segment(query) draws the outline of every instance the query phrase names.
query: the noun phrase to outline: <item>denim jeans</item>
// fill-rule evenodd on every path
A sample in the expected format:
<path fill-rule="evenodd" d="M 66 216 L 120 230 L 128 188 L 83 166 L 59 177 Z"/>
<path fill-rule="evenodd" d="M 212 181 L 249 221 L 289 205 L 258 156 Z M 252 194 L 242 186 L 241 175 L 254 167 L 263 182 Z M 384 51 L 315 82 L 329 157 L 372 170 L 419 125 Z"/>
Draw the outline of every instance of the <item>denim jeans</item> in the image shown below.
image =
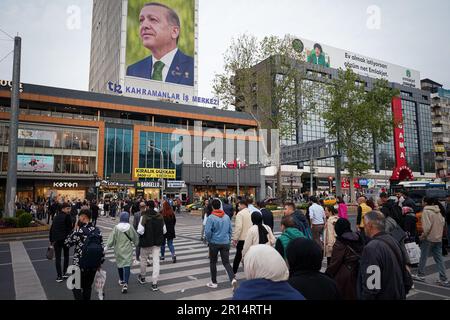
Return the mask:
<path fill-rule="evenodd" d="M 439 276 L 441 281 L 447 281 L 446 270 L 444 262 L 442 255 L 442 242 L 431 242 L 424 240 L 421 244 L 420 249 L 421 247 L 421 256 L 419 264 L 418 275 L 421 276 L 425 276 L 425 271 L 426 263 L 430 250 L 435 261 L 439 272 Z"/>
<path fill-rule="evenodd" d="M 164 259 L 165 253 L 166 242 L 167 240 L 167 244 L 173 258 L 175 255 L 175 249 L 173 243 L 173 239 L 168 239 L 164 238 L 163 243 L 161 247 L 161 257 L 163 257 Z"/>
<path fill-rule="evenodd" d="M 118 268 L 119 275 L 120 281 L 125 282 L 123 283 L 128 284 L 129 279 L 130 275 L 130 267 L 126 267 L 122 268 Z"/>

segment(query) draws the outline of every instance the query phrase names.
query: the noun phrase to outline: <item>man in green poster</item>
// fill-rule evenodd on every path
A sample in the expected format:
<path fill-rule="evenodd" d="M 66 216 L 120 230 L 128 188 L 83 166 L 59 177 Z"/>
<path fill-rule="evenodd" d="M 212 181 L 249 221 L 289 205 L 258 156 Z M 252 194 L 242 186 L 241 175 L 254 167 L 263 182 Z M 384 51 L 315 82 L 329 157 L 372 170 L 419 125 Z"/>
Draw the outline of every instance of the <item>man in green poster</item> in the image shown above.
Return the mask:
<path fill-rule="evenodd" d="M 320 44 L 316 43 L 315 45 L 314 43 L 314 51 L 311 51 L 308 53 L 307 62 L 314 64 L 321 65 L 326 67 L 330 67 L 329 57 L 327 62 L 326 60 L 322 48 Z"/>

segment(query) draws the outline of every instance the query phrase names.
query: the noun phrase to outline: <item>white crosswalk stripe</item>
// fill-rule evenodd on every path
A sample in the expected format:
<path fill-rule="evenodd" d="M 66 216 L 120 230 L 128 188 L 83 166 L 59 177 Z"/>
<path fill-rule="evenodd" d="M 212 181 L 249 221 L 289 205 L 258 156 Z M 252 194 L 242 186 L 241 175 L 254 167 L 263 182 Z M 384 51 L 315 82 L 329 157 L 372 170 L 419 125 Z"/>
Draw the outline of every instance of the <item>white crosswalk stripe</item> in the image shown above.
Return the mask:
<path fill-rule="evenodd" d="M 165 294 L 170 293 L 178 293 L 182 294 L 182 299 L 205 299 L 210 298 L 219 300 L 224 299 L 230 299 L 232 296 L 232 292 L 229 279 L 221 262 L 220 255 L 217 267 L 218 274 L 217 279 L 219 285 L 219 289 L 210 289 L 205 286 L 210 280 L 210 271 L 208 255 L 209 251 L 208 247 L 200 241 L 202 227 L 200 223 L 198 226 L 181 226 L 176 228 L 176 233 L 177 237 L 174 241 L 174 245 L 177 258 L 177 263 L 173 263 L 168 249 L 166 246 L 166 260 L 160 262 L 160 276 L 158 280 L 158 285 L 161 292 Z M 98 225 L 102 230 L 105 241 L 118 221 L 113 221 L 103 218 L 98 220 Z M 108 249 L 105 255 L 107 260 L 112 263 L 115 263 L 114 250 Z M 152 270 L 152 266 L 146 266 L 146 278 L 147 282 L 151 282 Z M 131 274 L 137 276 L 140 272 L 140 265 L 133 265 L 131 268 Z M 236 248 L 230 247 L 230 263 L 232 264 L 236 251 Z M 240 280 L 244 280 L 244 275 L 242 271 L 236 276 Z M 199 290 L 204 293 L 198 294 Z"/>
<path fill-rule="evenodd" d="M 219 286 L 217 289 L 211 289 L 205 286 L 210 280 L 210 271 L 208 255 L 209 251 L 208 247 L 200 241 L 202 225 L 180 225 L 176 229 L 177 238 L 173 240 L 177 258 L 177 263 L 172 263 L 170 252 L 166 247 L 166 260 L 160 262 L 160 275 L 158 283 L 161 294 L 175 295 L 177 299 L 186 300 L 219 300 L 230 299 L 232 296 L 232 291 L 229 279 L 221 262 L 220 255 L 217 267 L 218 274 L 217 279 Z M 113 221 L 102 218 L 98 224 L 102 229 L 104 235 L 105 241 L 118 221 Z M 426 281 L 432 286 L 438 275 L 436 272 L 427 275 Z M 115 263 L 114 251 L 109 249 L 106 253 L 106 257 L 111 263 Z M 146 266 L 146 280 L 150 284 L 152 273 L 152 266 Z M 140 272 L 140 265 L 133 265 L 131 268 L 131 274 L 136 277 Z M 235 247 L 230 247 L 230 263 L 232 264 L 236 251 Z M 435 264 L 434 259 L 430 256 L 427 260 L 426 266 L 429 267 Z M 241 270 L 237 275 L 238 282 L 244 280 L 244 274 Z M 414 291 L 410 292 L 410 297 L 417 296 L 420 290 Z M 326 270 L 326 259 L 323 260 L 322 267 L 322 272 Z M 275 237 L 279 237 L 282 232 L 274 232 Z M 444 257 L 444 261 L 448 261 L 450 257 Z"/>

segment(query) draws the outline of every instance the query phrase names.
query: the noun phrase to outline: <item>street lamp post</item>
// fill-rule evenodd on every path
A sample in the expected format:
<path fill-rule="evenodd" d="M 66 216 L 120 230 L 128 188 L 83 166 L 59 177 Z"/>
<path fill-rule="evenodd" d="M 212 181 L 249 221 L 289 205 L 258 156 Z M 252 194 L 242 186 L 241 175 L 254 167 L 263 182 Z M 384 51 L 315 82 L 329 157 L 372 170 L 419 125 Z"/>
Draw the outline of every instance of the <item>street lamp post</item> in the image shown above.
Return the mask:
<path fill-rule="evenodd" d="M 240 181 L 239 171 L 240 167 L 239 163 L 240 159 L 238 157 L 236 160 L 237 179 L 237 199 L 240 195 L 240 185 L 239 187 L 240 182 L 239 179 Z"/>
<path fill-rule="evenodd" d="M 160 199 L 161 205 L 163 200 L 164 194 L 164 180 L 163 176 L 164 164 L 163 152 L 162 149 L 156 147 L 151 145 L 147 146 L 152 149 L 156 150 L 160 152 L 160 171 L 161 169 L 160 176 L 160 190 L 161 192 Z"/>
<path fill-rule="evenodd" d="M 209 183 L 212 182 L 212 179 L 210 175 L 206 175 L 203 179 L 204 183 L 205 182 L 207 186 L 207 199 L 209 199 Z"/>
<path fill-rule="evenodd" d="M 294 177 L 293 172 L 292 174 L 291 172 L 290 177 L 288 181 L 290 182 L 290 192 L 291 200 L 293 200 L 293 182 L 297 181 L 296 180 Z"/>
<path fill-rule="evenodd" d="M 99 186 L 97 185 L 98 183 L 98 179 L 99 177 L 97 172 L 93 172 L 94 180 L 95 180 L 96 196 L 96 202 L 97 204 L 99 200 L 98 199 L 98 192 Z"/>

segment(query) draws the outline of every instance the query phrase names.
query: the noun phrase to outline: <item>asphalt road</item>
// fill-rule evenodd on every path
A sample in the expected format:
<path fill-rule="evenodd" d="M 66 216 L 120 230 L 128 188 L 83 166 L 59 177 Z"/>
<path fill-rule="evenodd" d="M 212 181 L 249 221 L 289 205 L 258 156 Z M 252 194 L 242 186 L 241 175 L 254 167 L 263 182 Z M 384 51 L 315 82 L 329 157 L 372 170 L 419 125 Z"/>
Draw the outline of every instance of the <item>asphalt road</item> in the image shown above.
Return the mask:
<path fill-rule="evenodd" d="M 107 279 L 105 287 L 105 299 L 110 300 L 172 300 L 177 299 L 212 300 L 220 300 L 231 299 L 232 291 L 223 267 L 219 262 L 218 267 L 219 285 L 218 289 L 210 289 L 205 286 L 210 279 L 208 253 L 208 249 L 200 240 L 201 218 L 184 213 L 178 216 L 177 223 L 177 237 L 175 241 L 175 246 L 178 262 L 174 265 L 170 258 L 170 254 L 166 253 L 166 260 L 161 263 L 161 272 L 159 284 L 160 291 L 152 293 L 150 285 L 141 285 L 136 281 L 140 266 L 133 266 L 129 286 L 129 294 L 123 295 L 118 284 L 118 273 L 116 268 L 114 255 L 112 251 L 106 252 L 106 261 L 103 267 L 107 274 Z M 45 258 L 48 242 L 47 238 L 22 241 L 0 243 L 0 300 L 26 299 L 28 295 L 39 293 L 42 288 L 42 299 L 57 300 L 73 300 L 72 292 L 66 288 L 66 283 L 56 283 L 56 273 L 54 263 Z M 413 300 L 435 300 L 450 299 L 450 289 L 439 287 L 433 284 L 434 280 L 437 276 L 437 269 L 430 257 L 426 267 L 427 283 L 415 283 L 415 288 L 410 293 L 408 299 Z M 118 222 L 105 218 L 101 218 L 98 224 L 103 232 L 105 242 L 114 225 Z M 17 253 L 22 247 L 26 253 L 23 258 L 27 261 L 20 261 L 21 265 L 30 262 L 26 274 L 21 274 L 14 266 L 19 264 Z M 275 236 L 280 234 L 278 217 L 275 224 Z M 151 267 L 147 267 L 147 279 L 151 280 Z M 238 274 L 238 280 L 244 280 L 242 268 Z M 446 268 L 450 269 L 450 258 L 446 257 Z M 355 225 L 355 216 L 350 216 L 350 221 Z M 95 289 L 91 296 L 97 300 Z M 235 253 L 233 248 L 230 253 L 232 259 Z M 35 285 L 29 285 L 37 281 Z"/>

